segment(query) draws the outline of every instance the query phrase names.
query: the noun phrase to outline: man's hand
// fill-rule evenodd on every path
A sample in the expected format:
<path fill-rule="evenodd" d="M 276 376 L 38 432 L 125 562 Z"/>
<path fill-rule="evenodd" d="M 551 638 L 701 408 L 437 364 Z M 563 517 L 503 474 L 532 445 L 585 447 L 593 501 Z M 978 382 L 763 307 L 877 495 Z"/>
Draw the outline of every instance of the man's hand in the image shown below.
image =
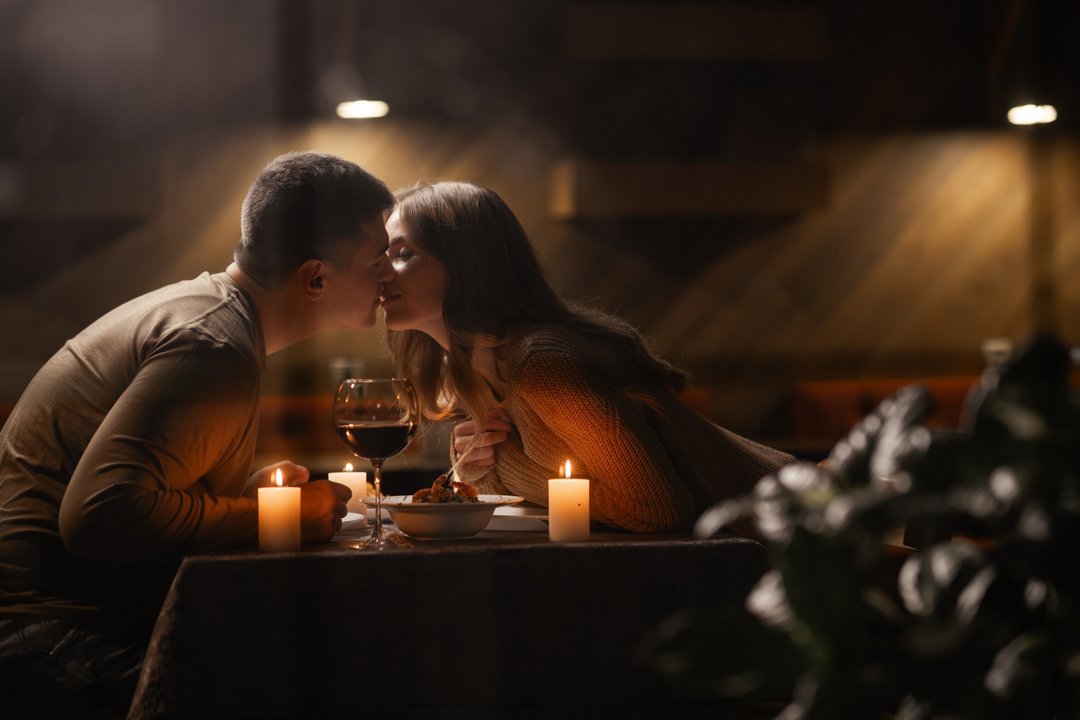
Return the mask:
<path fill-rule="evenodd" d="M 258 487 L 266 487 L 275 484 L 274 474 L 277 469 L 282 469 L 283 486 L 297 486 L 306 483 L 310 477 L 310 472 L 306 467 L 298 465 L 286 459 L 260 469 L 251 474 L 245 486 L 244 497 L 256 498 Z"/>
<path fill-rule="evenodd" d="M 346 486 L 326 480 L 316 480 L 301 484 L 301 538 L 303 544 L 329 542 L 341 527 L 342 520 L 347 514 L 346 502 L 351 496 L 351 490 Z"/>
<path fill-rule="evenodd" d="M 453 448 L 456 455 L 461 457 L 464 464 L 482 467 L 489 467 L 494 465 L 495 461 L 494 447 L 507 439 L 509 432 L 514 428 L 511 424 L 496 413 L 490 413 L 487 419 L 487 426 L 484 432 L 480 435 L 475 447 L 466 456 L 464 454 L 477 435 L 477 424 L 472 420 L 466 420 L 458 424 L 453 428 L 452 437 Z"/>

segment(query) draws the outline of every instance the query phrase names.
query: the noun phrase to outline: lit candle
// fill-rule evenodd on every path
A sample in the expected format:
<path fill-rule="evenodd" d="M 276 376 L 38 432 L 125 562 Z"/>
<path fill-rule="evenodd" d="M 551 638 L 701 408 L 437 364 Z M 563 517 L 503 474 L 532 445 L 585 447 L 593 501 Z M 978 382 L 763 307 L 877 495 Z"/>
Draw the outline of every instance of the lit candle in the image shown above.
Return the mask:
<path fill-rule="evenodd" d="M 366 507 L 363 502 L 363 498 L 367 496 L 367 472 L 354 472 L 352 463 L 347 463 L 342 472 L 328 472 L 328 480 L 348 486 L 353 493 L 347 504 L 347 509 L 351 512 L 366 514 Z"/>
<path fill-rule="evenodd" d="M 258 488 L 258 527 L 259 547 L 260 551 L 290 551 L 299 550 L 301 545 L 300 513 L 301 499 L 301 490 L 297 487 L 284 487 L 281 468 L 275 471 L 276 486 Z"/>
<path fill-rule="evenodd" d="M 567 542 L 584 541 L 589 539 L 589 480 L 571 477 L 571 465 L 568 459 L 565 464 L 565 477 L 549 479 L 549 496 L 548 509 L 549 537 L 551 541 Z"/>

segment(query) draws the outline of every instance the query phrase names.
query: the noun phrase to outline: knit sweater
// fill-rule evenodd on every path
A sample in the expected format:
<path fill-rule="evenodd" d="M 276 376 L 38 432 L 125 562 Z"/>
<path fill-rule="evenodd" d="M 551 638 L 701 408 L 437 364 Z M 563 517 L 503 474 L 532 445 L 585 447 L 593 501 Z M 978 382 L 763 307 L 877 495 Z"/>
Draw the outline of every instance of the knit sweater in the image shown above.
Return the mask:
<path fill-rule="evenodd" d="M 573 463 L 573 476 L 590 478 L 590 510 L 593 521 L 635 532 L 664 532 L 688 530 L 704 510 L 719 501 L 749 492 L 757 480 L 794 461 L 794 457 L 742 437 L 708 421 L 679 399 L 671 388 L 642 374 L 625 355 L 599 341 L 566 329 L 545 327 L 524 336 L 508 354 L 504 373 L 508 386 L 502 408 L 517 430 L 495 448 L 495 466 L 488 468 L 465 465 L 458 472 L 483 493 L 518 495 L 539 505 L 547 505 L 547 480 L 556 476 L 567 458 Z"/>

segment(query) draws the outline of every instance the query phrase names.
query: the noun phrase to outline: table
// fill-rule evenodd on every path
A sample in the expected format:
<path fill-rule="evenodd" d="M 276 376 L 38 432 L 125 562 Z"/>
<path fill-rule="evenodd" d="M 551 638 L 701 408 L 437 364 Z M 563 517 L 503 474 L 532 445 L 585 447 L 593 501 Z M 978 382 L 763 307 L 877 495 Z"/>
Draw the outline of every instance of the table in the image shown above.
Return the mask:
<path fill-rule="evenodd" d="M 636 659 L 635 652 L 661 621 L 690 604 L 738 605 L 769 562 L 764 548 L 749 540 L 733 538 L 695 540 L 685 536 L 653 536 L 596 532 L 587 543 L 555 544 L 542 533 L 483 532 L 474 538 L 450 541 L 415 541 L 396 533 L 397 548 L 379 553 L 353 550 L 347 538 L 296 553 L 262 554 L 255 552 L 204 554 L 186 558 L 176 576 L 155 629 L 129 719 L 196 718 L 599 717 L 615 710 L 621 717 L 676 716 L 671 709 L 682 702 Z"/>

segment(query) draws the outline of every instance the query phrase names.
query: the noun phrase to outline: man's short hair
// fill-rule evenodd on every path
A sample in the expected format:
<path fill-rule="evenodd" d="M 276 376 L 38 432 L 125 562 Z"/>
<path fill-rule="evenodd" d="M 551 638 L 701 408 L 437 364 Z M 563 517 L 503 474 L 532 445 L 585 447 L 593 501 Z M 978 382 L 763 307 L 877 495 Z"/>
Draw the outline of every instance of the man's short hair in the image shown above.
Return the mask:
<path fill-rule="evenodd" d="M 320 259 L 337 268 L 348 266 L 356 249 L 356 234 L 361 224 L 379 218 L 394 205 L 393 195 L 384 183 L 354 163 L 330 154 L 310 152 L 294 152 L 277 157 L 263 169 L 252 184 L 243 203 L 241 219 L 241 238 L 234 251 L 235 260 L 243 272 L 265 288 L 277 287 L 308 259 Z"/>

